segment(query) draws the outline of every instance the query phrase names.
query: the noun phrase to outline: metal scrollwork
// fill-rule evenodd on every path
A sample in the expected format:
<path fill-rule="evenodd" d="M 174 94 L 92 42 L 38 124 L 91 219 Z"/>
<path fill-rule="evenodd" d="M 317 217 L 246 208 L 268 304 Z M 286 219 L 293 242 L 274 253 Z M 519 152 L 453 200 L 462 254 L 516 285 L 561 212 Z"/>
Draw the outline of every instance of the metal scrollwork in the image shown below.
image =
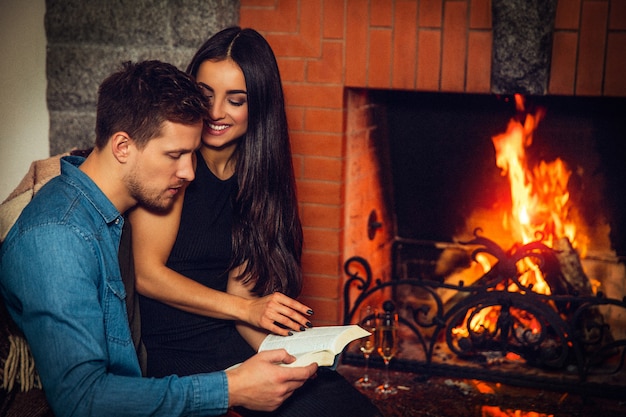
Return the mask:
<path fill-rule="evenodd" d="M 597 317 L 600 305 L 626 310 L 626 300 L 609 299 L 601 293 L 594 296 L 581 296 L 575 293 L 571 294 L 545 295 L 534 291 L 533 284 L 523 284 L 516 263 L 528 257 L 541 268 L 548 270 L 556 263 L 555 251 L 538 241 L 519 246 L 507 252 L 476 230 L 472 240 L 462 243 L 472 249 L 471 257 L 474 261 L 481 252 L 488 254 L 497 260 L 490 271 L 471 285 L 466 285 L 461 281 L 454 285 L 430 276 L 411 278 L 396 277 L 388 282 L 373 278 L 371 268 L 366 259 L 355 255 L 345 262 L 344 269 L 347 276 L 344 287 L 344 323 L 351 323 L 356 312 L 367 298 L 378 292 L 405 286 L 416 289 L 420 294 L 419 302 L 399 306 L 404 312 L 400 317 L 400 323 L 412 334 L 423 354 L 420 358 L 409 358 L 400 356 L 391 363 L 398 369 L 419 372 L 427 377 L 434 374 L 454 375 L 496 380 L 521 385 L 544 386 L 549 389 L 598 391 L 598 395 L 610 395 L 624 390 L 625 386 L 590 382 L 588 377 L 604 373 L 616 375 L 624 372 L 626 339 L 614 339 L 607 325 Z M 554 380 L 541 376 L 505 371 L 499 371 L 486 363 L 496 353 L 502 358 L 512 355 L 524 361 L 525 365 L 547 372 L 558 372 Z M 437 354 L 443 346 L 459 359 L 452 365 L 442 360 Z M 611 369 L 596 367 L 608 356 L 619 357 L 618 363 Z M 350 355 L 348 351 L 344 356 L 344 362 L 358 364 L 363 359 L 360 354 Z M 447 304 L 439 294 L 443 291 L 456 293 L 454 304 Z M 488 311 L 492 315 L 489 324 L 480 324 L 476 319 Z"/>

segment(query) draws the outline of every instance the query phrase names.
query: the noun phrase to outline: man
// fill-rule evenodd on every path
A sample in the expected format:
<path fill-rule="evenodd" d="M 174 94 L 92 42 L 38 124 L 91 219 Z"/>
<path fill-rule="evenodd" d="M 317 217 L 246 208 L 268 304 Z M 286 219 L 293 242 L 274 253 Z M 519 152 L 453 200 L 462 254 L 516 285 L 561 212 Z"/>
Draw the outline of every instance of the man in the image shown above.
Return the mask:
<path fill-rule="evenodd" d="M 258 354 L 235 369 L 211 374 L 155 379 L 142 378 L 126 315 L 124 286 L 121 278 L 117 255 L 125 212 L 139 204 L 164 212 L 171 207 L 179 189 L 194 178 L 193 153 L 200 143 L 203 119 L 207 113 L 205 98 L 194 81 L 171 65 L 154 60 L 136 64 L 126 63 L 122 70 L 110 76 L 100 85 L 97 111 L 95 148 L 86 159 L 72 156 L 61 159 L 61 174 L 46 184 L 26 207 L 3 243 L 0 254 L 0 289 L 10 313 L 27 338 L 49 402 L 56 416 L 147 416 L 220 415 L 233 405 L 267 411 L 277 408 L 297 388 L 316 372 L 316 365 L 297 368 L 280 367 L 278 363 L 290 363 L 295 359 L 282 350 Z"/>

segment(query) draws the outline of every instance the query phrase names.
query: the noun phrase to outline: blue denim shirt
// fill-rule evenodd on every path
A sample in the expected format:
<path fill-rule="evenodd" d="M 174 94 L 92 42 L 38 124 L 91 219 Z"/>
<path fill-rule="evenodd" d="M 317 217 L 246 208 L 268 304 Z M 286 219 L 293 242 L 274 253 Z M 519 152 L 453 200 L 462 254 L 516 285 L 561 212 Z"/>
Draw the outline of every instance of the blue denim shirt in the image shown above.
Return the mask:
<path fill-rule="evenodd" d="M 224 372 L 183 377 L 173 376 L 161 379 L 142 378 L 139 364 L 131 338 L 125 306 L 125 291 L 119 268 L 118 249 L 124 218 L 90 178 L 77 168 L 84 158 L 65 157 L 61 163 L 61 174 L 44 186 L 25 209 L 5 240 L 0 253 L 0 288 L 10 313 L 27 338 L 49 402 L 56 416 L 196 416 L 225 414 L 228 404 L 227 378 Z"/>

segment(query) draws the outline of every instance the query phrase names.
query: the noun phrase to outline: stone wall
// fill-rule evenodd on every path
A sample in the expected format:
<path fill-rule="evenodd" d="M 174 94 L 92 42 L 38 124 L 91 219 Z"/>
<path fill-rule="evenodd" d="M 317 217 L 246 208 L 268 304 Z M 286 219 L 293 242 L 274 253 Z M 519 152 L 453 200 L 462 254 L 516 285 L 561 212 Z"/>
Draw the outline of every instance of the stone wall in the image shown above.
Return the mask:
<path fill-rule="evenodd" d="M 557 0 L 541 0 L 537 1 L 523 0 L 492 0 L 493 46 L 491 82 L 491 92 L 497 94 L 507 94 L 518 93 L 526 95 L 547 95 L 550 70 L 550 62 L 552 51 L 552 43 Z"/>
<path fill-rule="evenodd" d="M 139 0 L 129 1 L 117 0 L 95 1 L 73 0 L 46 0 L 45 24 L 47 40 L 46 70 L 48 82 L 47 91 L 47 101 L 50 118 L 50 154 L 54 155 L 75 148 L 87 148 L 93 146 L 97 89 L 103 79 L 118 68 L 121 62 L 157 59 L 171 63 L 184 70 L 196 50 L 208 37 L 224 27 L 239 24 L 239 0 Z"/>

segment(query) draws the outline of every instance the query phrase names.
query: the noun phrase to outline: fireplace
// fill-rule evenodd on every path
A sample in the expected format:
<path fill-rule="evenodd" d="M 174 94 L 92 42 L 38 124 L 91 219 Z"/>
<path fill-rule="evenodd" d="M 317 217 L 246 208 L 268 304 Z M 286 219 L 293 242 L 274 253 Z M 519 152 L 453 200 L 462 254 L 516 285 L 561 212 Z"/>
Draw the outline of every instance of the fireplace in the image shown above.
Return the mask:
<path fill-rule="evenodd" d="M 626 185 L 625 148 L 626 120 L 619 114 L 626 101 L 621 99 L 544 96 L 515 96 L 429 93 L 378 90 L 365 92 L 378 130 L 376 151 L 380 175 L 379 185 L 387 188 L 382 218 L 393 219 L 395 233 L 389 245 L 391 262 L 388 280 L 373 273 L 366 257 L 356 256 L 345 261 L 344 316 L 349 323 L 361 304 L 394 300 L 403 319 L 403 350 L 394 364 L 399 368 L 431 374 L 464 376 L 566 391 L 618 396 L 626 386 L 626 370 L 623 365 L 626 344 L 625 203 L 622 191 Z M 578 227 L 577 236 L 583 243 L 575 250 L 570 239 L 560 235 L 549 247 L 542 243 L 543 234 L 527 242 L 517 242 L 502 223 L 512 204 L 511 183 L 496 164 L 495 140 L 511 123 L 520 125 L 541 112 L 542 118 L 532 131 L 524 153 L 530 169 L 560 161 L 568 172 L 566 214 Z M 540 266 L 551 288 L 547 296 L 518 281 L 522 275 L 515 263 L 528 258 Z M 496 309 L 491 325 L 479 324 L 470 329 L 470 322 L 489 309 Z M 493 257 L 489 269 L 480 268 L 479 255 L 486 253 Z M 357 352 L 346 355 L 347 363 L 358 363 L 361 359 Z M 546 184 L 555 173 L 543 173 Z M 375 216 L 373 231 L 381 224 Z M 465 334 L 455 338 L 455 330 Z"/>
<path fill-rule="evenodd" d="M 423 212 L 411 219 L 420 225 L 415 236 L 396 230 L 399 213 L 396 209 L 391 160 L 389 111 L 382 103 L 389 94 L 407 95 L 409 102 L 420 102 L 413 97 L 427 97 L 423 108 L 454 95 L 455 99 L 444 105 L 463 108 L 468 116 L 483 107 L 494 111 L 487 128 L 479 126 L 483 141 L 462 141 L 473 129 L 429 143 L 429 151 L 453 145 L 467 153 L 481 146 L 493 153 L 489 135 L 502 131 L 513 114 L 512 105 L 501 100 L 518 92 L 530 99 L 586 98 L 597 103 L 623 100 L 626 95 L 624 48 L 626 44 L 626 8 L 624 2 L 611 0 L 561 0 L 541 2 L 486 0 L 345 0 L 341 1 L 297 0 L 282 1 L 248 0 L 241 2 L 240 25 L 258 28 L 268 39 L 278 58 L 285 94 L 305 237 L 303 260 L 305 283 L 301 300 L 316 311 L 315 325 L 342 323 L 352 309 L 359 290 L 352 284 L 348 299 L 341 295 L 355 268 L 364 277 L 362 268 L 352 261 L 348 273 L 341 267 L 354 256 L 364 259 L 371 268 L 372 286 L 377 280 L 389 286 L 371 296 L 392 297 L 398 269 L 406 268 L 416 273 L 430 267 L 443 249 L 456 250 L 459 229 L 467 232 L 463 240 L 473 239 L 473 229 L 460 214 L 488 205 L 500 189 L 474 193 L 465 203 L 435 206 L 442 212 Z M 420 178 L 419 186 L 430 186 L 428 197 L 416 201 L 435 211 L 433 201 L 459 200 L 464 194 L 485 189 L 485 183 L 468 181 L 485 175 L 490 179 L 501 179 L 492 155 L 482 160 L 448 155 L 449 160 L 426 160 L 436 168 Z M 606 213 L 612 249 L 600 251 L 584 261 L 593 269 L 623 266 L 623 223 L 608 208 Z M 619 196 L 602 192 L 596 199 L 620 210 Z M 624 145 L 615 144 L 603 154 L 611 160 L 618 159 Z M 398 262 L 413 252 L 426 253 L 425 260 Z M 548 117 L 553 117 L 570 105 L 548 105 Z M 588 153 L 583 141 L 577 147 L 565 146 L 567 152 Z M 620 174 L 607 178 L 607 185 L 620 189 Z M 542 133 L 538 133 L 536 147 L 545 146 Z M 477 97 L 483 100 L 480 105 L 463 105 Z M 480 236 L 500 241 L 487 229 Z M 459 176 L 466 187 L 457 188 L 441 187 L 457 185 Z M 459 125 L 464 115 L 447 124 Z M 446 171 L 447 176 L 433 177 L 440 171 Z M 509 243 L 499 243 L 505 249 L 510 249 Z M 610 294 L 624 294 L 623 288 Z M 519 7 L 517 14 L 509 7 Z M 528 105 L 544 104 L 541 100 Z"/>
<path fill-rule="evenodd" d="M 365 256 L 373 267 L 374 276 L 390 280 L 390 255 L 394 233 L 391 213 L 385 213 L 388 188 L 377 188 L 379 178 L 388 174 L 369 153 L 378 149 L 377 127 L 368 120 L 376 107 L 368 102 L 367 91 L 374 89 L 438 93 L 505 94 L 501 89 L 516 83 L 501 82 L 517 78 L 518 62 L 529 57 L 528 34 L 502 33 L 492 7 L 503 3 L 489 0 L 404 0 L 374 1 L 364 0 L 323 1 L 295 0 L 283 1 L 248 0 L 240 2 L 240 25 L 254 27 L 266 36 L 277 56 L 284 87 L 305 237 L 303 265 L 306 280 L 301 299 L 316 311 L 316 325 L 335 324 L 343 321 L 341 291 L 345 279 L 342 268 L 344 261 L 354 255 Z M 557 0 L 553 21 L 551 38 L 540 32 L 537 45 L 550 46 L 551 54 L 537 53 L 533 62 L 545 64 L 536 74 L 541 83 L 526 82 L 519 86 L 521 93 L 532 88 L 541 90 L 534 95 L 587 96 L 598 98 L 626 97 L 624 46 L 626 42 L 626 9 L 621 2 L 605 0 Z M 382 225 L 377 231 L 373 240 L 369 240 L 367 222 L 372 210 Z M 496 43 L 502 38 L 514 46 L 495 54 Z M 492 63 L 497 58 L 507 57 L 516 63 L 507 67 L 504 62 Z M 521 24 L 529 23 L 527 12 L 517 21 Z M 508 5 L 532 5 L 523 1 L 510 1 Z M 549 10 L 554 2 L 542 2 Z"/>

